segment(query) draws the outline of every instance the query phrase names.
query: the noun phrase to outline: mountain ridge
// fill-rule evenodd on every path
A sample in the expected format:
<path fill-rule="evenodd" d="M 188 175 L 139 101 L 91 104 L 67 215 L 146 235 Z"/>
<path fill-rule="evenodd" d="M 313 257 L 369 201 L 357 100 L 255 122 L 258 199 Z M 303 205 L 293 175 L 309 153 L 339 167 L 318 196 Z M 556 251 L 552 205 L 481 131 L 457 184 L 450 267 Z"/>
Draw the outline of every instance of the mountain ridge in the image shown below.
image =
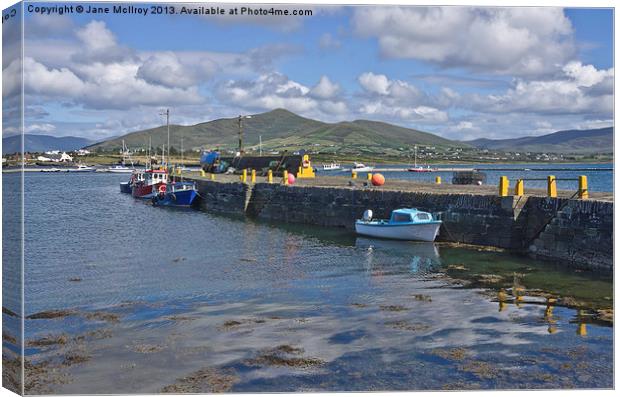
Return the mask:
<path fill-rule="evenodd" d="M 505 151 L 538 152 L 544 152 L 546 151 L 558 153 L 590 153 L 600 151 L 613 152 L 613 127 L 606 127 L 602 128 L 581 130 L 577 129 L 557 131 L 552 133 L 538 136 L 530 136 L 507 139 L 493 139 L 481 138 L 463 142 L 480 149 L 500 150 Z"/>

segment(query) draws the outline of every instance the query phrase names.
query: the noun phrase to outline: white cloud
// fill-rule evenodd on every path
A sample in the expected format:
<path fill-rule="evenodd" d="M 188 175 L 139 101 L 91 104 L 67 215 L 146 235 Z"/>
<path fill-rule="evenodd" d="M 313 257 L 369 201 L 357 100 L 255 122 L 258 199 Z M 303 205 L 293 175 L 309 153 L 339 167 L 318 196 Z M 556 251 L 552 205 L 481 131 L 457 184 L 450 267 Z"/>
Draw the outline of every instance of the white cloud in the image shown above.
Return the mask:
<path fill-rule="evenodd" d="M 460 105 L 477 111 L 501 113 L 515 112 L 541 114 L 604 115 L 611 117 L 613 110 L 613 87 L 612 83 L 614 72 L 613 68 L 606 70 L 598 70 L 591 65 L 583 65 L 578 62 L 570 62 L 562 69 L 564 74 L 553 79 L 547 80 L 531 80 L 517 79 L 511 88 L 504 93 L 484 96 L 478 95 L 471 95 L 464 98 Z"/>
<path fill-rule="evenodd" d="M 360 7 L 355 9 L 352 24 L 355 32 L 362 37 L 377 37 L 382 55 L 391 58 L 412 58 L 435 63 L 443 67 L 466 68 L 479 71 L 523 75 L 533 75 L 545 73 L 555 70 L 557 64 L 563 64 L 575 54 L 576 49 L 573 39 L 573 31 L 570 21 L 560 8 L 492 8 L 452 7 Z"/>
<path fill-rule="evenodd" d="M 201 82 L 207 79 L 217 71 L 217 66 L 212 62 L 203 59 L 200 64 L 184 64 L 174 52 L 163 52 L 154 54 L 145 59 L 142 64 L 138 69 L 137 76 L 149 83 L 172 88 L 178 87 L 183 88 L 188 88 Z"/>
<path fill-rule="evenodd" d="M 275 72 L 259 76 L 256 80 L 229 80 L 219 85 L 216 91 L 216 95 L 221 102 L 237 106 L 243 109 L 256 110 L 270 110 L 278 108 L 282 108 L 308 116 L 343 114 L 348 110 L 347 106 L 343 101 L 334 99 L 337 87 L 326 78 L 321 80 L 313 89 L 290 79 L 285 75 Z M 317 95 L 319 91 L 323 96 Z"/>
<path fill-rule="evenodd" d="M 48 123 L 45 123 L 41 124 L 30 124 L 25 126 L 24 131 L 26 133 L 39 133 L 41 134 L 50 133 L 56 130 L 56 127 L 53 125 Z"/>
<path fill-rule="evenodd" d="M 331 98 L 339 94 L 340 88 L 338 84 L 332 82 L 327 76 L 323 75 L 320 79 L 319 83 L 311 89 L 311 95 L 318 98 L 325 99 Z"/>
<path fill-rule="evenodd" d="M 391 84 L 386 75 L 379 74 L 375 74 L 371 72 L 366 72 L 359 76 L 358 80 L 361 86 L 366 90 L 372 93 L 376 93 L 382 95 L 389 95 L 389 88 Z"/>
<path fill-rule="evenodd" d="M 332 50 L 340 48 L 342 44 L 339 40 L 333 37 L 332 34 L 328 33 L 323 33 L 325 34 L 322 34 L 319 40 L 319 47 L 324 50 Z"/>

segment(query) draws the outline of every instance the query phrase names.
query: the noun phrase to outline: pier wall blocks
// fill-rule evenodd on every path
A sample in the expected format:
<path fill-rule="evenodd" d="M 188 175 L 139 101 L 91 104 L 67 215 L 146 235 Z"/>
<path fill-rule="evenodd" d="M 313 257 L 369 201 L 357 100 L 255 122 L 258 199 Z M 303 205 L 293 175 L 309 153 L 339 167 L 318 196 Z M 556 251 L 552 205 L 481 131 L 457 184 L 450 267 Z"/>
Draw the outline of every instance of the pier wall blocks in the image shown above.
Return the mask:
<path fill-rule="evenodd" d="M 528 218 L 527 234 L 528 238 L 523 240 L 530 244 L 525 248 L 530 256 L 542 259 L 558 261 L 572 267 L 605 272 L 613 272 L 613 203 L 604 201 L 555 199 L 536 197 L 529 197 L 527 206 Z M 543 229 L 538 235 L 531 235 L 537 230 Z"/>
<path fill-rule="evenodd" d="M 249 185 L 241 183 L 224 183 L 212 181 L 197 180 L 196 183 L 201 200 L 199 201 L 201 210 L 237 215 L 243 215 L 245 211 L 247 203 L 248 191 L 250 191 Z"/>
<path fill-rule="evenodd" d="M 372 209 L 376 218 L 389 218 L 392 210 L 401 207 L 412 207 L 431 212 L 443 221 L 438 239 L 446 241 L 457 241 L 473 244 L 512 248 L 514 239 L 513 225 L 515 221 L 512 197 L 506 197 L 454 194 L 434 194 L 418 192 L 404 192 L 369 189 L 363 190 L 347 188 L 305 187 L 285 186 L 265 184 L 256 184 L 252 192 L 253 197 L 249 200 L 248 215 L 261 219 L 294 223 L 302 223 L 353 229 L 355 220 L 360 218 L 366 209 Z"/>
<path fill-rule="evenodd" d="M 561 262 L 573 267 L 604 271 L 611 270 L 613 266 L 613 203 L 593 200 L 572 200 L 557 198 L 522 196 L 500 197 L 493 195 L 450 194 L 393 191 L 378 189 L 358 189 L 343 187 L 286 186 L 278 184 L 258 183 L 254 185 L 197 180 L 201 210 L 248 216 L 264 220 L 354 229 L 354 221 L 360 218 L 366 209 L 372 209 L 375 218 L 388 218 L 394 208 L 413 207 L 430 212 L 443 221 L 438 240 L 506 248 L 541 259 Z"/>

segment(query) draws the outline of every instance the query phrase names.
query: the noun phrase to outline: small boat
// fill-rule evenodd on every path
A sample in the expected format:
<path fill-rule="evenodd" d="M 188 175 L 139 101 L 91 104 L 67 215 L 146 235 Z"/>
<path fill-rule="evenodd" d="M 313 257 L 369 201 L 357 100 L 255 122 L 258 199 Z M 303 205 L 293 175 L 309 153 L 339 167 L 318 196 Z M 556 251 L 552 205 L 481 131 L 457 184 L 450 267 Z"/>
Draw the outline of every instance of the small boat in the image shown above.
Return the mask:
<path fill-rule="evenodd" d="M 115 173 L 132 173 L 136 170 L 134 168 L 130 168 L 123 165 L 115 165 L 117 166 L 109 167 L 105 170 L 108 172 Z"/>
<path fill-rule="evenodd" d="M 76 167 L 78 168 L 70 168 L 65 171 L 67 172 L 93 172 L 95 169 L 92 167 L 87 166 L 82 164 L 80 164 Z"/>
<path fill-rule="evenodd" d="M 322 170 L 325 171 L 332 171 L 341 170 L 342 168 L 340 164 L 335 162 L 330 163 L 321 165 L 323 166 Z"/>
<path fill-rule="evenodd" d="M 122 144 L 122 155 L 123 155 L 121 163 L 117 165 L 110 167 L 106 169 L 107 172 L 118 173 L 132 173 L 135 171 L 135 167 L 133 167 L 133 162 L 129 153 L 129 151 L 126 147 L 123 139 Z M 131 161 L 132 167 L 128 167 L 124 164 L 127 158 Z"/>
<path fill-rule="evenodd" d="M 408 171 L 411 172 L 432 172 L 436 170 L 429 167 L 431 166 L 422 167 L 424 166 L 415 166 L 417 167 L 412 167 L 408 168 Z"/>
<path fill-rule="evenodd" d="M 194 182 L 175 182 L 167 184 L 165 191 L 161 191 L 154 195 L 151 199 L 154 206 L 188 207 L 191 206 L 198 194 Z"/>
<path fill-rule="evenodd" d="M 121 193 L 125 193 L 130 194 L 132 193 L 132 182 L 130 181 L 126 182 L 120 182 L 120 189 Z"/>
<path fill-rule="evenodd" d="M 361 163 L 355 162 L 354 163 L 352 170 L 352 171 L 359 172 L 371 172 L 374 168 L 375 167 L 369 166 L 367 166 Z"/>
<path fill-rule="evenodd" d="M 420 211 L 414 208 L 400 208 L 392 211 L 390 220 L 372 220 L 372 210 L 365 211 L 362 219 L 357 220 L 355 224 L 355 229 L 358 234 L 374 237 L 403 240 L 427 241 L 431 242 L 435 240 L 442 222 L 434 219 L 431 213 Z"/>

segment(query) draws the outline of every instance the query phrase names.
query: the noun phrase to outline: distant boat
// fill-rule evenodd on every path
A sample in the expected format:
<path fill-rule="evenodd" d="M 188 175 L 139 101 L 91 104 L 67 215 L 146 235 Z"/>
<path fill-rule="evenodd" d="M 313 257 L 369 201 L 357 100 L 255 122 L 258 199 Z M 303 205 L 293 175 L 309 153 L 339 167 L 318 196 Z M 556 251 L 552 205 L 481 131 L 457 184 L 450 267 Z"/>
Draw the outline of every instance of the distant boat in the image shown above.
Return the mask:
<path fill-rule="evenodd" d="M 43 168 L 39 171 L 44 172 L 60 172 L 60 170 L 61 169 L 53 167 L 55 168 Z"/>
<path fill-rule="evenodd" d="M 361 163 L 355 162 L 354 163 L 352 170 L 352 171 L 359 172 L 371 172 L 374 168 L 375 167 L 369 166 L 367 166 Z"/>
<path fill-rule="evenodd" d="M 355 228 L 358 234 L 374 237 L 403 240 L 427 241 L 431 242 L 435 240 L 442 222 L 433 218 L 432 214 L 418 210 L 414 208 L 402 208 L 392 211 L 390 220 L 372 220 L 372 210 L 365 211 L 363 218 L 356 221 Z"/>
<path fill-rule="evenodd" d="M 131 157 L 126 147 L 125 148 L 124 139 L 122 142 L 122 153 L 123 157 L 120 165 L 113 166 L 106 169 L 107 172 L 118 173 L 131 173 L 135 171 L 135 167 L 133 165 L 133 161 L 131 161 Z M 129 158 L 131 162 L 132 166 L 128 168 L 125 164 L 126 158 Z"/>
<path fill-rule="evenodd" d="M 106 168 L 107 172 L 116 173 L 130 173 L 134 172 L 134 169 L 121 165 L 117 165 L 115 166 Z"/>
<path fill-rule="evenodd" d="M 82 164 L 80 164 L 76 167 L 78 168 L 70 168 L 65 171 L 68 172 L 92 172 L 96 170 L 92 167 L 87 166 Z"/>
<path fill-rule="evenodd" d="M 165 191 L 161 190 L 151 198 L 153 205 L 158 206 L 185 207 L 190 207 L 198 195 L 196 188 L 195 183 L 191 182 L 175 182 L 167 184 Z"/>
<path fill-rule="evenodd" d="M 414 146 L 414 165 L 408 168 L 409 173 L 410 172 L 432 172 L 437 170 L 433 169 L 429 166 L 424 167 L 420 165 L 417 165 L 417 146 L 418 145 Z"/>
<path fill-rule="evenodd" d="M 342 168 L 340 164 L 335 162 L 334 162 L 327 164 L 323 164 L 322 169 L 324 171 L 332 171 L 341 170 Z"/>
<path fill-rule="evenodd" d="M 416 167 L 411 167 L 407 169 L 410 172 L 432 172 L 436 170 L 437 169 L 430 168 L 430 166 L 422 167 L 424 166 L 414 166 Z"/>

